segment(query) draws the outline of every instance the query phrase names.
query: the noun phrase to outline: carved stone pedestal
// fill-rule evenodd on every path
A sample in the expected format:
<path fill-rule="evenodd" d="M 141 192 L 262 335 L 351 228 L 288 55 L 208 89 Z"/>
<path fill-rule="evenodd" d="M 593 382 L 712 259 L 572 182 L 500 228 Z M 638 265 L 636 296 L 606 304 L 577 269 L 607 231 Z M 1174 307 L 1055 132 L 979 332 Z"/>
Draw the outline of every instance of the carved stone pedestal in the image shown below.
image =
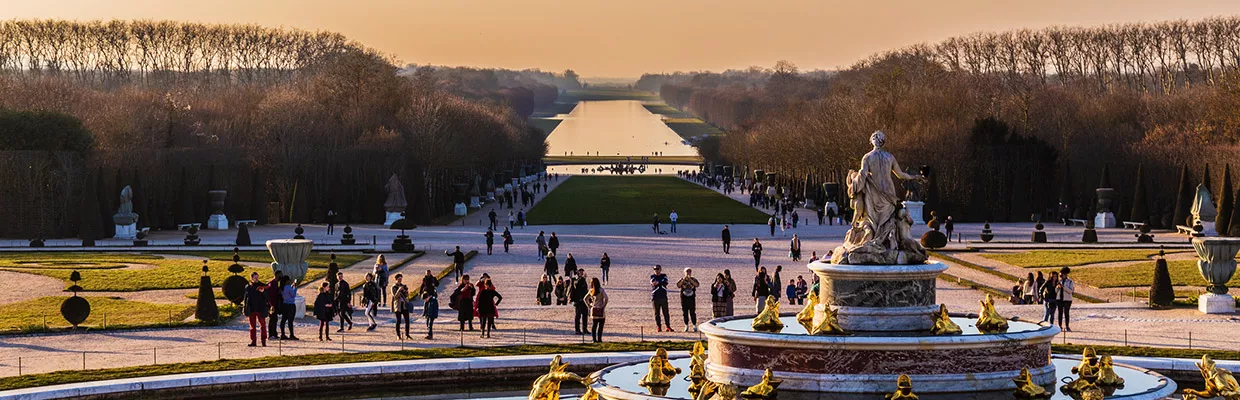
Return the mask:
<path fill-rule="evenodd" d="M 1234 297 L 1226 294 L 1219 294 L 1208 293 L 1199 295 L 1198 302 L 1199 311 L 1205 314 L 1226 314 L 1235 312 L 1235 301 Z"/>
<path fill-rule="evenodd" d="M 932 314 L 938 310 L 935 294 L 937 276 L 948 268 L 945 264 L 938 262 L 909 265 L 845 265 L 815 262 L 808 266 L 821 279 L 820 294 L 820 304 L 838 309 L 838 317 L 841 327 L 849 331 L 910 331 L 929 330 L 933 325 Z"/>
<path fill-rule="evenodd" d="M 904 201 L 903 204 L 908 211 L 910 216 L 913 220 L 913 225 L 924 225 L 926 222 L 923 216 L 924 202 L 916 201 Z"/>
<path fill-rule="evenodd" d="M 135 239 L 137 232 L 136 223 L 130 223 L 132 224 L 121 225 L 119 224 L 115 225 L 116 229 L 115 228 L 116 233 L 114 238 L 121 239 Z"/>
<path fill-rule="evenodd" d="M 1095 215 L 1094 224 L 1096 229 L 1109 228 L 1114 228 L 1118 227 L 1116 218 L 1114 214 L 1110 212 L 1105 212 L 1103 213 L 1099 213 Z"/>
<path fill-rule="evenodd" d="M 384 224 L 385 227 L 389 227 L 396 221 L 402 218 L 401 213 L 397 212 L 388 211 L 386 214 L 386 218 Z"/>

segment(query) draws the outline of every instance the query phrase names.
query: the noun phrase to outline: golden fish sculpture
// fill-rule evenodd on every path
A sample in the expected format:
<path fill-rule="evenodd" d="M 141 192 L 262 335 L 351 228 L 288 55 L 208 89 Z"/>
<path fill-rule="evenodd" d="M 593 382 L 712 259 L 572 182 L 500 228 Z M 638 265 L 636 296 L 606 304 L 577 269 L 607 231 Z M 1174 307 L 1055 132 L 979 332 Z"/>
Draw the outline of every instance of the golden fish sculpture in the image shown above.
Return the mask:
<path fill-rule="evenodd" d="M 1043 399 L 1048 399 L 1053 396 L 1041 386 L 1033 383 L 1032 377 L 1027 368 L 1022 368 L 1020 374 L 1012 380 L 1017 384 L 1013 394 L 1016 399 L 1024 400 Z"/>
<path fill-rule="evenodd" d="M 919 397 L 912 391 L 913 389 L 910 377 L 905 374 L 901 374 L 897 380 L 897 388 L 895 392 L 885 395 L 885 400 L 919 400 Z"/>
<path fill-rule="evenodd" d="M 551 360 L 549 372 L 539 377 L 534 381 L 532 389 L 528 396 L 528 400 L 560 400 L 560 384 L 565 381 L 572 381 L 587 384 L 585 379 L 571 372 L 565 372 L 569 364 L 563 363 L 560 355 L 557 355 Z"/>
<path fill-rule="evenodd" d="M 701 341 L 695 343 L 690 353 L 691 362 L 690 367 L 689 376 L 691 383 L 688 389 L 689 393 L 695 393 L 699 392 L 706 381 L 705 364 L 707 356 L 705 346 Z"/>
<path fill-rule="evenodd" d="M 930 332 L 935 335 L 958 335 L 962 334 L 962 328 L 957 324 L 952 321 L 945 304 L 940 304 L 939 311 L 933 315 L 934 322 Z"/>
<path fill-rule="evenodd" d="M 774 296 L 768 296 L 766 300 L 763 311 L 756 316 L 752 323 L 752 328 L 757 331 L 777 333 L 783 329 L 784 325 L 780 320 L 779 309 L 779 303 Z"/>
<path fill-rule="evenodd" d="M 990 294 L 987 294 L 985 299 L 981 301 L 982 308 L 975 326 L 983 333 L 999 333 L 1006 332 L 1009 326 L 1007 320 L 996 311 L 993 298 Z"/>
<path fill-rule="evenodd" d="M 838 311 L 828 306 L 824 308 L 824 317 L 814 328 L 811 332 L 812 335 L 844 335 L 848 333 L 838 324 Z"/>
<path fill-rule="evenodd" d="M 782 381 L 773 377 L 773 372 L 767 367 L 762 376 L 762 380 L 757 384 L 750 387 L 740 394 L 741 398 L 746 399 L 774 399 L 777 395 L 777 388 Z"/>
<path fill-rule="evenodd" d="M 807 294 L 806 306 L 799 312 L 796 315 L 797 322 L 805 328 L 807 333 L 813 334 L 814 330 L 814 326 L 813 322 L 815 313 L 814 308 L 819 302 L 819 297 L 815 291 L 809 291 Z"/>
<path fill-rule="evenodd" d="M 1100 358 L 1097 384 L 1101 386 L 1122 387 L 1126 381 L 1114 371 L 1113 361 L 1111 355 L 1104 355 Z"/>
<path fill-rule="evenodd" d="M 1240 400 L 1240 385 L 1234 377 L 1231 372 L 1223 368 L 1217 367 L 1216 363 L 1207 355 L 1203 355 L 1201 363 L 1196 363 L 1205 382 L 1204 390 L 1200 391 L 1192 389 L 1184 389 L 1183 393 L 1187 395 L 1196 396 L 1203 398 L 1213 398 L 1217 397 L 1226 400 Z"/>

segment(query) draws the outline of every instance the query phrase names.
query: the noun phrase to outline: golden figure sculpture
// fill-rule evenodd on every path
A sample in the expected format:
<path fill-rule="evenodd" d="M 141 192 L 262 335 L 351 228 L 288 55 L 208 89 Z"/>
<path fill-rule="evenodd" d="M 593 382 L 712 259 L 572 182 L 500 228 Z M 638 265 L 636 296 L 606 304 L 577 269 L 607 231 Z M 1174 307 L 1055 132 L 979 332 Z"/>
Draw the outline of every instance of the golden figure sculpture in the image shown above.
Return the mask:
<path fill-rule="evenodd" d="M 1103 389 L 1097 385 L 1099 364 L 1096 354 L 1092 348 L 1086 348 L 1083 352 L 1083 357 L 1082 361 L 1079 365 L 1072 368 L 1071 372 L 1077 375 L 1076 379 L 1060 388 L 1060 391 L 1076 400 L 1101 400 L 1105 397 L 1105 393 Z"/>
<path fill-rule="evenodd" d="M 896 391 L 890 394 L 885 395 L 885 400 L 919 400 L 918 396 L 912 392 L 912 387 L 911 380 L 907 374 L 901 374 L 898 378 Z"/>
<path fill-rule="evenodd" d="M 809 291 L 807 294 L 807 299 L 805 307 L 801 311 L 796 314 L 796 318 L 799 324 L 805 328 L 807 333 L 812 335 L 814 331 L 813 321 L 815 312 L 814 313 L 814 308 L 819 302 L 819 298 L 815 291 Z"/>
<path fill-rule="evenodd" d="M 1053 396 L 1041 386 L 1033 383 L 1032 377 L 1027 368 L 1022 368 L 1020 374 L 1012 380 L 1016 383 L 1016 388 L 1014 392 L 1014 398 L 1023 400 L 1044 399 L 1048 399 Z"/>
<path fill-rule="evenodd" d="M 774 296 L 768 296 L 766 300 L 763 311 L 755 317 L 752 324 L 752 328 L 757 331 L 777 333 L 783 329 L 784 325 L 780 320 L 779 311 L 779 303 Z"/>
<path fill-rule="evenodd" d="M 960 326 L 952 321 L 945 304 L 940 304 L 940 309 L 934 316 L 934 322 L 930 332 L 935 335 L 958 335 L 962 334 L 962 330 Z"/>
<path fill-rule="evenodd" d="M 772 371 L 768 367 L 763 374 L 761 382 L 755 385 L 750 387 L 740 394 L 743 399 L 771 399 L 775 397 L 777 388 L 782 381 L 778 379 L 774 378 Z"/>
<path fill-rule="evenodd" d="M 811 335 L 842 335 L 847 333 L 838 323 L 838 310 L 835 310 L 829 307 L 825 307 L 823 320 L 811 331 Z"/>
<path fill-rule="evenodd" d="M 587 389 L 585 393 L 580 396 L 579 400 L 600 400 L 599 394 L 594 390 L 592 386 L 587 385 Z"/>
<path fill-rule="evenodd" d="M 705 347 L 701 341 L 694 343 L 693 349 L 690 351 L 691 361 L 689 375 L 691 383 L 688 389 L 689 393 L 695 393 L 699 392 L 706 381 L 705 364 L 707 356 Z"/>
<path fill-rule="evenodd" d="M 1240 385 L 1234 377 L 1231 372 L 1223 368 L 1217 367 L 1216 363 L 1207 355 L 1203 355 L 1201 363 L 1196 363 L 1205 382 L 1205 390 L 1201 391 L 1190 389 L 1184 389 L 1185 398 L 1188 399 L 1187 395 L 1198 396 L 1202 398 L 1210 398 L 1219 397 L 1225 400 L 1240 400 Z"/>
<path fill-rule="evenodd" d="M 1111 355 L 1104 355 L 1100 358 L 1099 365 L 1098 379 L 1097 384 L 1101 386 L 1105 386 L 1120 387 L 1124 385 L 1125 380 L 1117 375 L 1113 368 L 1113 361 Z"/>
<path fill-rule="evenodd" d="M 541 376 L 534 381 L 532 389 L 528 396 L 528 400 L 556 400 L 560 399 L 560 387 L 562 382 L 567 381 L 579 382 L 583 384 L 587 384 L 585 379 L 571 372 L 565 372 L 569 364 L 563 363 L 560 355 L 556 355 L 552 360 L 550 364 L 550 369 L 548 373 Z"/>
<path fill-rule="evenodd" d="M 1190 394 L 1183 394 L 1182 396 L 1182 400 L 1198 400 L 1198 396 Z"/>
<path fill-rule="evenodd" d="M 655 355 L 650 358 L 649 363 L 648 374 L 639 380 L 639 385 L 647 388 L 653 391 L 660 388 L 665 392 L 673 377 L 681 372 L 681 370 L 671 365 L 668 359 L 667 351 L 662 348 L 658 348 Z"/>
<path fill-rule="evenodd" d="M 702 386 L 701 390 L 695 395 L 694 400 L 735 400 L 738 395 L 736 386 L 729 384 L 723 384 L 710 381 L 705 381 Z"/>
<path fill-rule="evenodd" d="M 1006 332 L 1009 326 L 1007 320 L 996 312 L 993 297 L 988 293 L 985 299 L 981 301 L 982 308 L 975 326 L 983 333 L 999 333 Z"/>

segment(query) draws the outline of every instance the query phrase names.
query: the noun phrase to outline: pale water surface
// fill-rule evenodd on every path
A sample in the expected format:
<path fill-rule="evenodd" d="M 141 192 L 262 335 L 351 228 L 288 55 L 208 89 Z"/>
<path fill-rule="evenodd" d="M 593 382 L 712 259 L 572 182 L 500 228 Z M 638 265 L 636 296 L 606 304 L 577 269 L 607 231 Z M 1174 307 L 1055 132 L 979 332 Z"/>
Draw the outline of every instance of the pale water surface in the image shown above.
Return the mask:
<path fill-rule="evenodd" d="M 683 144 L 681 138 L 663 123 L 661 117 L 648 111 L 640 101 L 630 100 L 610 101 L 582 101 L 568 114 L 559 117 L 563 120 L 548 137 L 549 156 L 563 156 L 568 155 L 581 156 L 588 155 L 633 156 L 635 162 L 639 156 L 648 156 L 661 151 L 663 156 L 694 156 L 699 155 L 694 147 Z"/>

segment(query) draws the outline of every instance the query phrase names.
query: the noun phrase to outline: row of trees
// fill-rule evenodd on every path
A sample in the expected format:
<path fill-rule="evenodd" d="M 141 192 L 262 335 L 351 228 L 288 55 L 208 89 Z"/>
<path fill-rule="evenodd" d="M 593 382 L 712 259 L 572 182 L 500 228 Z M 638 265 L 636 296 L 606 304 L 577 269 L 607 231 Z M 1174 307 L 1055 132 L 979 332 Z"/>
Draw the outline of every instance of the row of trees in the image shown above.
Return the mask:
<path fill-rule="evenodd" d="M 1151 189 L 1145 202 L 1151 216 L 1169 216 L 1176 205 L 1176 182 L 1183 167 L 1194 176 L 1205 176 L 1207 160 L 1239 160 L 1240 120 L 1240 70 L 1226 50 L 1240 46 L 1240 37 L 1229 33 L 1237 18 L 1217 18 L 1196 22 L 1176 22 L 978 34 L 948 40 L 952 45 L 919 45 L 875 55 L 846 69 L 829 74 L 769 74 L 765 85 L 756 86 L 750 77 L 729 78 L 724 74 L 700 74 L 702 79 L 662 76 L 664 99 L 728 130 L 713 162 L 775 171 L 792 186 L 809 174 L 816 181 L 839 179 L 869 148 L 867 136 L 879 128 L 889 133 L 888 149 L 899 156 L 904 167 L 932 166 L 938 198 L 927 209 L 975 221 L 1023 221 L 1055 214 L 1060 202 L 1072 206 L 1074 216 L 1089 215 L 1095 205 L 1093 189 L 1100 184 L 1099 172 L 1109 165 L 1115 188 L 1134 188 L 1139 167 Z M 1023 62 L 1013 53 L 1033 37 L 1057 38 L 1070 32 L 1072 51 L 1046 46 L 1044 64 Z M 1134 202 L 1132 191 L 1122 190 L 1116 202 L 1117 215 L 1130 215 Z M 1154 55 L 1142 49 L 1172 40 L 1187 44 Z M 1128 39 L 1134 32 L 1163 38 L 1137 46 Z M 1016 64 L 972 61 L 988 51 Z M 807 92 L 776 90 L 789 82 L 817 88 Z M 1196 53 L 1192 43 L 1214 43 L 1209 52 Z M 1098 54 L 1119 42 L 1123 53 Z"/>
<path fill-rule="evenodd" d="M 67 118 L 90 133 L 85 145 L 50 148 L 28 137 L 27 125 L 0 126 L 0 139 L 8 131 L 24 132 L 20 141 L 0 140 L 0 237 L 73 236 L 94 211 L 108 235 L 120 188 L 132 184 L 141 227 L 163 228 L 206 219 L 206 190 L 227 189 L 226 212 L 234 218 L 302 222 L 321 221 L 327 210 L 337 211 L 337 222 L 383 222 L 384 183 L 395 172 L 405 185 L 410 217 L 421 223 L 452 211 L 455 200 L 452 185 L 539 163 L 546 149 L 545 133 L 528 126 L 517 108 L 539 101 L 554 101 L 555 92 L 532 80 L 528 87 L 509 81 L 477 89 L 452 77 L 451 69 L 423 68 L 402 75 L 389 59 L 354 43 L 302 63 L 276 65 L 270 79 L 243 80 L 143 79 L 136 72 L 105 86 L 64 73 L 33 73 L 28 69 L 0 72 L 0 110 L 15 110 L 54 122 Z M 510 96 L 474 97 L 467 93 L 506 93 L 524 93 Z M 247 27 L 223 26 L 224 31 L 244 31 Z M 81 202 L 87 198 L 99 199 L 93 206 Z M 58 122 L 39 126 L 75 126 Z M 0 112 L 1 121 L 16 120 Z"/>

